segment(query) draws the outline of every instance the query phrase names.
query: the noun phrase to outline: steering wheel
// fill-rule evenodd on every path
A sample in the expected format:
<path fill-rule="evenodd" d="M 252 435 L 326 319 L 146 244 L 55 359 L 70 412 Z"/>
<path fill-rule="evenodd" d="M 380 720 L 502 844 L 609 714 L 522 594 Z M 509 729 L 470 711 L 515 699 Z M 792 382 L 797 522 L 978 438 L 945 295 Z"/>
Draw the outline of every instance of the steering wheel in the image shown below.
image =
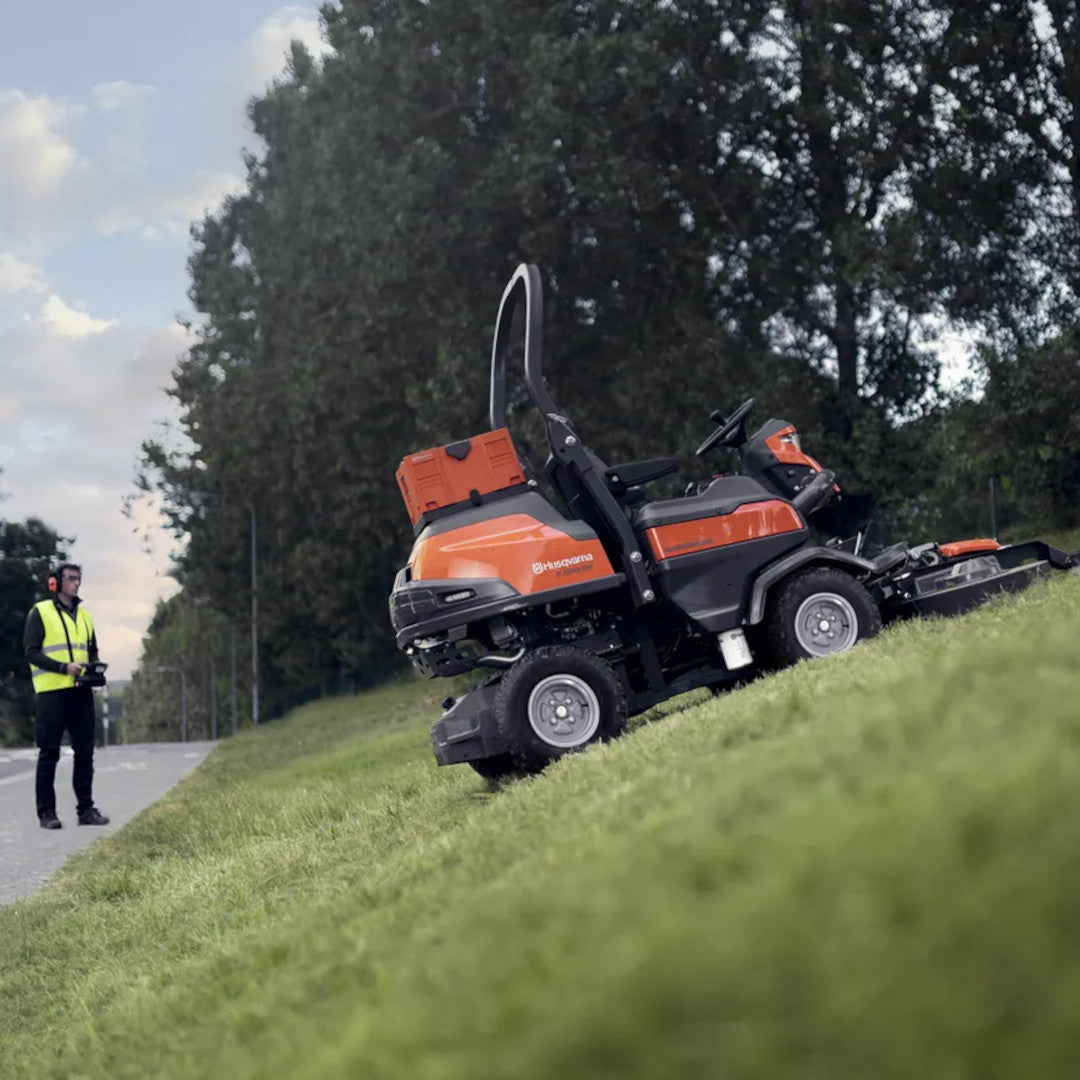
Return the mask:
<path fill-rule="evenodd" d="M 697 456 L 703 456 L 720 444 L 736 450 L 746 441 L 744 431 L 742 439 L 737 439 L 747 417 L 756 405 L 756 398 L 750 397 L 726 419 L 715 409 L 709 417 L 719 425 L 701 444 L 695 452 Z"/>

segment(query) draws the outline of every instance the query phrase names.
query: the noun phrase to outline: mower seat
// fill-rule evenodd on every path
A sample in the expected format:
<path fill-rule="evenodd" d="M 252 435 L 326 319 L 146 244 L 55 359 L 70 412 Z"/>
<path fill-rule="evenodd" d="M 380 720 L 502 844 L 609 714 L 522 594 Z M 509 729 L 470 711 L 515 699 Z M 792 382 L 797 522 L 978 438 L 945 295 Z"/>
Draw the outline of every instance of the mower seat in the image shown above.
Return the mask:
<path fill-rule="evenodd" d="M 650 503 L 635 512 L 633 522 L 636 528 L 642 531 L 662 526 L 709 517 L 729 514 L 743 504 L 776 500 L 776 495 L 770 492 L 754 479 L 738 475 L 718 478 L 703 493 L 670 500 L 663 500 Z"/>
<path fill-rule="evenodd" d="M 903 541 L 892 545 L 879 552 L 872 560 L 874 573 L 883 573 L 893 569 L 907 561 L 911 553 L 907 545 Z"/>

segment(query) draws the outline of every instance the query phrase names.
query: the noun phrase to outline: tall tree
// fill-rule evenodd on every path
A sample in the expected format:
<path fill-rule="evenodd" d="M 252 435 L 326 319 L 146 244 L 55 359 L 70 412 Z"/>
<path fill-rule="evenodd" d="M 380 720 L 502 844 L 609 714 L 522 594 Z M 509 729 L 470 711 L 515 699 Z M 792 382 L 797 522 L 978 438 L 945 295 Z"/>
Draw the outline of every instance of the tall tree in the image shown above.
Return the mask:
<path fill-rule="evenodd" d="M 1047 69 L 1045 92 L 1046 113 L 1039 128 L 1040 143 L 1052 165 L 1054 182 L 1058 196 L 1052 203 L 1060 228 L 1057 247 L 1061 272 L 1066 279 L 1074 302 L 1080 298 L 1080 4 L 1075 0 L 1043 0 L 1043 8 L 1049 16 L 1048 32 L 1041 39 L 1042 49 L 1040 54 Z M 1038 20 L 1039 12 L 1036 8 L 1034 20 Z"/>
<path fill-rule="evenodd" d="M 44 597 L 44 584 L 49 570 L 65 557 L 62 546 L 66 541 L 41 521 L 33 518 L 20 523 L 0 519 L 0 745 L 16 746 L 31 744 L 33 740 L 34 718 L 33 689 L 28 667 L 23 656 L 23 633 L 26 616 L 33 604 Z"/>
<path fill-rule="evenodd" d="M 238 617 L 247 605 L 251 534 L 256 531 L 267 686 L 280 695 L 343 669 L 376 675 L 392 657 L 384 596 L 409 540 L 392 473 L 404 452 L 469 434 L 485 425 L 487 352 L 497 297 L 516 262 L 535 261 L 545 272 L 547 369 L 555 392 L 598 451 L 612 459 L 689 449 L 707 430 L 706 412 L 758 392 L 766 410 L 793 418 L 845 482 L 902 500 L 927 482 L 924 446 L 909 425 L 936 383 L 935 324 L 949 313 L 980 320 L 1006 293 L 971 285 L 996 251 L 1015 280 L 1014 234 L 1040 165 L 1036 156 L 1008 166 L 1008 125 L 994 119 L 996 104 L 965 108 L 956 64 L 977 57 L 982 34 L 998 53 L 982 63 L 986 88 L 1010 61 L 994 19 L 1020 0 L 1002 0 L 985 20 L 943 0 L 721 0 L 708 4 L 562 0 L 548 2 L 348 0 L 322 9 L 331 52 L 320 64 L 295 46 L 287 74 L 249 110 L 264 151 L 248 159 L 248 189 L 200 224 L 190 265 L 198 340 L 174 374 L 189 450 L 178 455 L 147 445 L 148 483 L 161 487 L 176 533 L 190 538 L 179 572 L 185 587 Z M 994 203 L 1010 211 L 995 232 Z"/>
<path fill-rule="evenodd" d="M 251 720 L 248 640 L 220 612 L 182 592 L 158 604 L 146 638 L 138 667 L 124 693 L 124 741 L 178 741 L 186 733 L 187 740 L 211 739 L 215 730 L 220 737 L 232 731 L 234 693 L 238 726 L 248 726 Z"/>

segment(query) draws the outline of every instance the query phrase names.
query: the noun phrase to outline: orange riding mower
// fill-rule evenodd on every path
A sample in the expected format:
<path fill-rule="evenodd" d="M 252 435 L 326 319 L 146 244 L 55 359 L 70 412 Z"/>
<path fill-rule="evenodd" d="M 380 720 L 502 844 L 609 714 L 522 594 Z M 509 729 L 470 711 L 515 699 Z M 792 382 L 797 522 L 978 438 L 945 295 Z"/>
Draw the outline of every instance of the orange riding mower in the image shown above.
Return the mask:
<path fill-rule="evenodd" d="M 1076 570 L 1078 558 L 1038 540 L 1006 547 L 985 538 L 949 544 L 895 545 L 869 554 L 862 534 L 820 545 L 811 540 L 809 519 L 840 497 L 835 475 L 803 452 L 794 426 L 774 418 L 749 435 L 750 399 L 728 416 L 711 413 L 716 427 L 696 451 L 703 456 L 719 446 L 738 453 L 742 472 L 692 486 L 684 497 L 647 502 L 642 486 L 677 471 L 679 459 L 663 458 L 609 465 L 592 452 L 548 392 L 541 366 L 542 295 L 538 269 L 522 264 L 504 290 L 495 330 L 491 365 L 490 432 L 405 457 L 396 476 L 417 537 L 407 564 L 396 576 L 389 607 L 398 645 L 425 676 L 456 676 L 479 669 L 486 677 L 464 695 L 448 699 L 430 734 L 438 764 L 467 763 L 488 779 L 537 771 L 556 758 L 622 734 L 627 719 L 674 695 L 699 687 L 724 688 L 764 671 L 848 650 L 890 620 L 911 614 L 956 614 L 999 592 L 1019 590 L 1053 569 Z M 507 428 L 506 372 L 512 322 L 524 305 L 524 379 L 529 399 L 542 418 L 549 453 L 542 475 L 535 475 Z"/>

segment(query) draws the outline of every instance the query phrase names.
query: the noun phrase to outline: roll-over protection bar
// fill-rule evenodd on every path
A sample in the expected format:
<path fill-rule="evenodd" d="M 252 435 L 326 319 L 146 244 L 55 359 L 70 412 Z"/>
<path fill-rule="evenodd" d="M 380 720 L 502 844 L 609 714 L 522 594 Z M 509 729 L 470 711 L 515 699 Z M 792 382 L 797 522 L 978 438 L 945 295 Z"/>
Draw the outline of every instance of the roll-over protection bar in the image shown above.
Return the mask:
<path fill-rule="evenodd" d="M 559 412 L 543 379 L 541 363 L 543 306 L 541 281 L 538 268 L 531 264 L 520 264 L 504 290 L 498 313 L 492 349 L 490 395 L 490 422 L 493 430 L 506 426 L 506 372 L 510 332 L 519 303 L 524 299 L 525 321 L 525 380 L 528 391 L 534 403 L 545 418 Z"/>
<path fill-rule="evenodd" d="M 645 558 L 623 508 L 615 500 L 603 472 L 603 464 L 583 447 L 568 418 L 561 414 L 544 381 L 541 364 L 543 303 L 540 273 L 536 265 L 520 264 L 504 290 L 498 313 L 492 349 L 490 395 L 490 422 L 493 430 L 507 426 L 506 373 L 512 323 L 519 304 L 523 301 L 525 312 L 525 345 L 524 370 L 527 392 L 544 419 L 546 437 L 553 461 L 576 477 L 618 548 L 618 560 L 626 577 L 635 607 L 654 602 L 656 598 L 645 565 Z"/>

